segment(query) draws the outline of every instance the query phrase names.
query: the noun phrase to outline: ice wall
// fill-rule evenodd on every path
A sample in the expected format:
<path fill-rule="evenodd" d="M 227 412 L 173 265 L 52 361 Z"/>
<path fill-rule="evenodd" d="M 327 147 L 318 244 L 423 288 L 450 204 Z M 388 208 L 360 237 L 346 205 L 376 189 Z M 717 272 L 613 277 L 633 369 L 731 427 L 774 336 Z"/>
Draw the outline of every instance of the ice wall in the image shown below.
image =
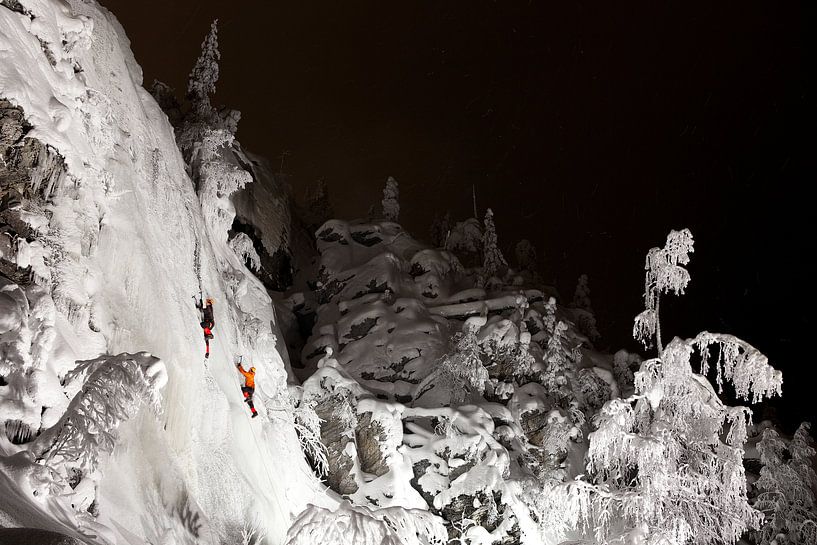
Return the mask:
<path fill-rule="evenodd" d="M 54 304 L 54 340 L 48 357 L 65 365 L 106 354 L 147 352 L 164 361 L 168 374 L 160 418 L 145 410 L 121 426 L 118 447 L 101 465 L 95 491 L 99 543 L 236 543 L 246 522 L 256 523 L 268 532 L 268 543 L 280 543 L 292 519 L 309 503 L 333 505 L 307 467 L 287 412 L 287 363 L 276 347 L 278 333 L 272 303 L 263 287 L 228 247 L 225 235 L 207 222 L 166 118 L 151 96 L 142 87 L 142 76 L 123 30 L 112 14 L 93 1 L 25 0 L 0 4 L 0 97 L 23 109 L 33 137 L 56 150 L 64 158 L 67 174 L 45 190 L 38 188 L 21 204 L 36 230 L 25 255 L 35 283 L 49 291 Z M 58 514 L 43 500 L 20 497 L 31 506 L 3 513 L 5 525 L 55 528 L 55 519 L 68 526 L 82 524 L 76 517 Z M 209 362 L 203 359 L 204 346 L 193 297 L 201 291 L 215 299 L 215 337 Z M 235 362 L 238 356 L 258 369 L 256 403 L 262 416 L 251 421 L 241 396 Z"/>

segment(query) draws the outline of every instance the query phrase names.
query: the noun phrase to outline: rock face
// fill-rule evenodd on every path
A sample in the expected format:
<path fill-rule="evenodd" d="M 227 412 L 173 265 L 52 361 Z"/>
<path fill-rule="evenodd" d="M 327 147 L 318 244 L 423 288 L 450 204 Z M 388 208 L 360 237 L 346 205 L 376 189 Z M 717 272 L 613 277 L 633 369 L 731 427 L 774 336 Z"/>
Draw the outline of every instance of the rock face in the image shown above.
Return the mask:
<path fill-rule="evenodd" d="M 33 229 L 22 217 L 24 200 L 41 204 L 58 188 L 66 176 L 65 162 L 57 151 L 36 139 L 27 136 L 32 127 L 26 120 L 24 110 L 4 98 L 0 98 L 0 274 L 17 284 L 25 286 L 32 282 L 31 268 L 25 261 L 18 263 L 17 255 L 20 251 L 21 241 L 23 246 L 34 239 Z"/>
<path fill-rule="evenodd" d="M 355 432 L 357 449 L 361 470 L 365 472 L 379 476 L 385 475 L 389 470 L 386 460 L 383 454 L 381 446 L 387 442 L 386 432 L 380 423 L 372 420 L 372 412 L 367 412 L 359 417 L 357 426 Z"/>
<path fill-rule="evenodd" d="M 0 192 L 2 192 L 2 202 L 0 206 L 3 210 L 18 207 L 22 198 L 33 198 L 38 196 L 47 200 L 54 190 L 60 186 L 66 175 L 65 163 L 61 155 L 35 138 L 25 136 L 32 128 L 27 122 L 22 108 L 12 105 L 10 101 L 0 97 Z"/>
<path fill-rule="evenodd" d="M 352 425 L 349 420 L 348 400 L 338 395 L 331 395 L 318 402 L 315 407 L 315 411 L 322 420 L 321 427 L 321 441 L 325 447 L 327 452 L 328 469 L 327 482 L 331 489 L 342 495 L 349 495 L 354 493 L 359 489 L 353 476 L 354 462 L 352 455 L 355 451 Z"/>

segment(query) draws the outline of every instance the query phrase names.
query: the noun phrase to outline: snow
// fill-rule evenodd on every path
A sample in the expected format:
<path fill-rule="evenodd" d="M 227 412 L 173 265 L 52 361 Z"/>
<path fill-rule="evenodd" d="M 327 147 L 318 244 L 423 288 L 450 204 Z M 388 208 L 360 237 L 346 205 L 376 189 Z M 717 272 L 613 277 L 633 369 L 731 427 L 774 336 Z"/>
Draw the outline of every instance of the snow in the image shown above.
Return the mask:
<path fill-rule="evenodd" d="M 313 505 L 303 512 L 293 525 L 288 534 L 287 545 L 312 545 L 318 543 L 329 545 L 345 545 L 353 543 L 381 545 L 442 545 L 448 542 L 448 533 L 439 520 L 420 511 L 398 508 L 390 508 L 371 510 L 365 507 L 356 507 L 345 501 L 337 510 L 331 512 Z"/>

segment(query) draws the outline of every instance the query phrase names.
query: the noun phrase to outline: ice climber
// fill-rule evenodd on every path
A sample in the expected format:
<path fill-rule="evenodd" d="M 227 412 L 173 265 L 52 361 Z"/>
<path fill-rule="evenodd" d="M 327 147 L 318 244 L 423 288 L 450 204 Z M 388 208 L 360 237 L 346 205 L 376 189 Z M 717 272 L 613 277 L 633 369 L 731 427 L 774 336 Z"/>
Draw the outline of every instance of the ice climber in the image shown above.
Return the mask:
<path fill-rule="evenodd" d="M 252 419 L 258 415 L 253 403 L 253 398 L 255 383 L 255 367 L 250 367 L 248 371 L 245 371 L 240 363 L 236 363 L 236 367 L 243 376 L 245 380 L 245 384 L 241 389 L 245 399 L 245 401 L 248 405 L 252 413 Z"/>
<path fill-rule="evenodd" d="M 208 297 L 203 303 L 200 299 L 197 303 L 197 308 L 202 312 L 202 321 L 199 323 L 203 330 L 204 339 L 206 344 L 205 358 L 209 358 L 210 351 L 209 340 L 213 338 L 212 329 L 214 328 L 213 299 Z"/>

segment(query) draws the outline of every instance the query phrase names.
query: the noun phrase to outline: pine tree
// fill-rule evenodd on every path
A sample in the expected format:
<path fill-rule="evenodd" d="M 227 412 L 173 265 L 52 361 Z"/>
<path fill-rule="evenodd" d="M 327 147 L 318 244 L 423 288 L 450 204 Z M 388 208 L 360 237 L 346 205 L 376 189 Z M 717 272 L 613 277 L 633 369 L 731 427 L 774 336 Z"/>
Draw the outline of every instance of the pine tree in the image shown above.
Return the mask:
<path fill-rule="evenodd" d="M 486 212 L 484 221 L 483 242 L 483 265 L 480 277 L 480 283 L 484 286 L 493 277 L 504 273 L 508 266 L 507 262 L 498 246 L 497 234 L 493 218 L 493 211 L 489 208 Z"/>
<path fill-rule="evenodd" d="M 399 201 L 399 189 L 398 184 L 395 178 L 389 176 L 386 182 L 383 192 L 382 206 L 383 216 L 387 221 L 398 222 L 400 208 Z"/>
<path fill-rule="evenodd" d="M 210 115 L 212 111 L 210 100 L 210 95 L 215 93 L 217 81 L 219 77 L 219 67 L 220 53 L 218 47 L 218 19 L 215 19 L 212 23 L 208 34 L 202 43 L 201 52 L 189 76 L 187 95 L 193 106 L 194 110 L 199 117 L 205 117 Z"/>

